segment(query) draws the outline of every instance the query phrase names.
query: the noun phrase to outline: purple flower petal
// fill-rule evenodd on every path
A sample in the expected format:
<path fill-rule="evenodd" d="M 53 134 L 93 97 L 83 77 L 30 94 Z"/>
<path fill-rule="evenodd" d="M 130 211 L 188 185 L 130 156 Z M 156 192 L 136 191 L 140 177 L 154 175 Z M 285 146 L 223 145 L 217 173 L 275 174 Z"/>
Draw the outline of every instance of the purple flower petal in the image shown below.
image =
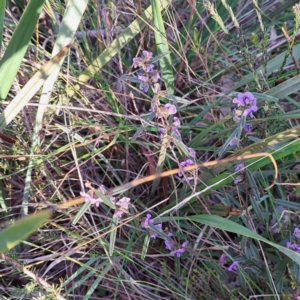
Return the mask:
<path fill-rule="evenodd" d="M 147 64 L 146 71 L 147 72 L 152 72 L 153 71 L 155 66 L 153 65 L 155 64 L 149 64 L 148 66 Z"/>
<path fill-rule="evenodd" d="M 153 53 L 151 52 L 149 52 L 145 50 L 143 50 L 142 53 L 144 57 L 146 60 L 147 61 L 148 61 L 153 57 Z"/>
<path fill-rule="evenodd" d="M 238 262 L 236 261 L 234 261 L 228 268 L 229 273 L 230 272 L 238 270 L 237 269 Z"/>
<path fill-rule="evenodd" d="M 295 228 L 293 234 L 295 237 L 300 238 L 300 229 L 299 228 Z"/>
<path fill-rule="evenodd" d="M 233 137 L 229 143 L 230 146 L 233 146 L 237 144 L 237 137 L 235 137 L 237 136 Z"/>
<path fill-rule="evenodd" d="M 152 218 L 151 220 L 151 215 L 149 214 L 147 214 L 146 218 L 142 224 L 142 227 L 148 227 L 150 223 L 151 225 L 153 222 Z"/>
<path fill-rule="evenodd" d="M 139 57 L 135 57 L 134 59 L 133 57 L 133 62 L 134 68 L 140 67 L 142 64 L 142 59 Z"/>
<path fill-rule="evenodd" d="M 234 98 L 232 102 L 236 104 L 237 104 L 238 108 L 240 106 L 245 106 L 244 98 L 244 94 L 240 93 L 239 92 L 237 98 Z"/>
<path fill-rule="evenodd" d="M 226 262 L 227 255 L 224 253 L 220 256 L 219 261 L 224 263 L 225 262 Z"/>
<path fill-rule="evenodd" d="M 172 115 L 177 113 L 177 110 L 175 105 L 169 103 L 165 105 L 165 107 L 167 110 L 169 115 Z"/>
<path fill-rule="evenodd" d="M 179 118 L 178 117 L 174 117 L 173 122 L 173 124 L 172 125 L 178 128 L 181 126 L 181 123 Z"/>
<path fill-rule="evenodd" d="M 244 127 L 244 129 L 246 132 L 250 132 L 251 131 L 253 126 L 251 125 L 253 124 L 247 123 L 246 123 Z"/>
<path fill-rule="evenodd" d="M 246 166 L 243 164 L 238 164 L 236 168 L 235 169 L 236 173 L 237 172 L 244 168 Z"/>
<path fill-rule="evenodd" d="M 181 248 L 170 252 L 171 255 L 177 255 L 175 256 L 180 257 L 182 253 L 184 253 L 185 250 Z"/>
<path fill-rule="evenodd" d="M 139 74 L 138 77 L 138 79 L 142 82 L 146 83 L 148 81 L 148 77 L 143 74 Z"/>

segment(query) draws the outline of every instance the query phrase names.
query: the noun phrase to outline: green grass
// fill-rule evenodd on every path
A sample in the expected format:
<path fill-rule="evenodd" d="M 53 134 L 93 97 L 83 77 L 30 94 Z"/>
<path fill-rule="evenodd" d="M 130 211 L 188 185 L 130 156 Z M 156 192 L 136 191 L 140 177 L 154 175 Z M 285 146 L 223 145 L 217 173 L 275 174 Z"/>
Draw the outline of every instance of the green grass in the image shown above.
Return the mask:
<path fill-rule="evenodd" d="M 296 1 L 251 2 L 231 1 L 198 1 L 193 8 L 193 1 L 103 1 L 67 1 L 44 1 L 44 14 L 37 22 L 43 3 L 32 0 L 27 6 L 24 0 L 18 2 L 0 6 L 0 30 L 3 34 L 0 59 L 0 131 L 0 159 L 1 277 L 1 299 L 219 299 L 296 299 L 300 289 L 300 256 L 296 249 L 286 248 L 287 241 L 298 245 L 299 240 L 293 233 L 300 223 L 299 186 L 299 119 L 300 47 L 298 43 L 300 16 L 294 13 L 292 8 Z M 257 111 L 253 111 L 254 116 L 242 116 L 244 108 L 233 102 L 237 95 L 250 91 L 257 100 Z M 177 169 L 183 161 L 196 166 L 189 170 Z M 250 132 L 244 131 L 245 122 L 253 125 Z M 272 155 L 276 165 L 266 155 L 252 156 L 266 152 Z M 233 261 L 238 262 L 236 268 L 230 271 Z M 148 57 L 144 51 L 153 52 L 153 57 Z M 235 170 L 240 163 L 244 165 L 241 170 Z M 166 103 L 172 106 L 169 111 L 165 108 Z M 173 104 L 177 113 L 171 113 Z M 275 166 L 279 171 L 276 179 Z M 275 179 L 276 184 L 268 189 Z"/>

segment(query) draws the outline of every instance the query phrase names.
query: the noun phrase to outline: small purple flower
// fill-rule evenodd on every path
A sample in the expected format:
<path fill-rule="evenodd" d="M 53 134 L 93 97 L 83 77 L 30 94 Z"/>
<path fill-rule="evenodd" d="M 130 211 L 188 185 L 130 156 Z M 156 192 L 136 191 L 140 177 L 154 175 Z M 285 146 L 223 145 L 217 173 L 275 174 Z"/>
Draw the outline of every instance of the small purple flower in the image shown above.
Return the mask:
<path fill-rule="evenodd" d="M 245 106 L 244 95 L 243 93 L 238 93 L 238 94 L 237 98 L 234 98 L 232 102 L 235 104 L 237 104 L 238 107 L 243 106 Z"/>
<path fill-rule="evenodd" d="M 148 227 L 150 223 L 151 225 L 153 222 L 152 218 L 151 220 L 151 215 L 149 214 L 147 214 L 146 218 L 142 224 L 142 227 Z"/>
<path fill-rule="evenodd" d="M 173 115 L 177 113 L 177 110 L 175 105 L 169 103 L 164 106 L 165 108 L 166 110 L 167 108 L 168 115 Z"/>
<path fill-rule="evenodd" d="M 235 169 L 236 173 L 237 172 L 243 169 L 245 166 L 244 164 L 238 164 L 236 168 Z"/>
<path fill-rule="evenodd" d="M 229 143 L 230 146 L 233 146 L 237 144 L 237 140 L 238 140 L 236 136 L 234 137 L 233 137 Z"/>
<path fill-rule="evenodd" d="M 220 262 L 225 263 L 226 261 L 227 256 L 224 252 L 220 257 L 219 260 Z"/>
<path fill-rule="evenodd" d="M 145 50 L 143 50 L 142 53 L 146 61 L 148 61 L 153 57 L 153 53 L 151 52 L 149 52 Z"/>
<path fill-rule="evenodd" d="M 246 123 L 244 127 L 244 129 L 246 132 L 250 132 L 251 131 L 253 126 L 251 125 L 253 124 L 247 123 Z"/>
<path fill-rule="evenodd" d="M 146 94 L 149 88 L 149 86 L 145 84 L 141 84 L 140 89 L 142 89 Z"/>
<path fill-rule="evenodd" d="M 182 246 L 183 248 L 187 246 L 188 245 L 188 241 L 186 241 L 182 243 Z"/>
<path fill-rule="evenodd" d="M 147 83 L 148 79 L 148 77 L 143 74 L 139 74 L 138 77 L 138 79 L 142 82 Z"/>
<path fill-rule="evenodd" d="M 250 92 L 246 92 L 243 94 L 243 98 L 245 105 L 249 105 L 249 104 L 253 103 L 254 100 L 256 104 L 256 99 L 252 93 Z"/>
<path fill-rule="evenodd" d="M 151 232 L 150 237 L 151 238 L 156 239 L 156 238 L 158 234 L 155 232 Z M 162 224 L 156 224 L 158 225 L 153 225 L 159 230 L 163 229 L 162 228 Z"/>
<path fill-rule="evenodd" d="M 82 192 L 80 192 L 80 194 L 85 200 L 85 202 L 89 202 L 97 207 L 99 207 L 100 203 L 101 203 L 104 201 L 100 198 L 96 199 L 91 197 L 89 194 Z"/>
<path fill-rule="evenodd" d="M 165 241 L 165 246 L 167 250 L 171 251 L 173 246 L 173 242 L 167 239 Z M 168 237 L 172 237 L 174 235 L 172 233 L 168 233 Z"/>
<path fill-rule="evenodd" d="M 177 255 L 175 256 L 180 257 L 182 253 L 184 253 L 185 250 L 181 248 L 170 252 L 171 255 Z"/>
<path fill-rule="evenodd" d="M 124 197 L 122 198 L 118 201 L 116 203 L 119 207 L 119 209 L 117 208 L 113 216 L 114 218 L 117 217 L 121 218 L 125 212 L 126 211 L 130 208 L 129 207 L 128 205 L 130 201 L 130 198 Z"/>
<path fill-rule="evenodd" d="M 243 116 L 248 117 L 246 116 L 251 116 L 249 117 L 254 118 L 253 112 L 255 112 L 259 109 L 258 108 L 256 104 L 256 99 L 254 99 L 251 104 L 250 108 L 248 108 L 243 112 Z"/>
<path fill-rule="evenodd" d="M 140 67 L 142 64 L 142 59 L 139 57 L 135 57 L 134 59 L 133 57 L 133 62 L 134 68 Z"/>
<path fill-rule="evenodd" d="M 300 238 L 300 229 L 299 228 L 295 228 L 293 234 L 295 237 Z"/>
<path fill-rule="evenodd" d="M 239 175 L 234 181 L 234 184 L 238 184 L 240 182 L 244 179 L 243 175 Z"/>
<path fill-rule="evenodd" d="M 155 64 L 149 64 L 148 66 L 147 64 L 146 71 L 147 72 L 152 72 L 153 71 L 155 66 L 153 65 Z"/>
<path fill-rule="evenodd" d="M 194 163 L 191 159 L 187 159 L 187 160 L 180 163 L 180 168 L 187 167 L 194 164 Z M 184 176 L 183 175 L 183 174 L 180 170 L 178 173 L 179 178 L 180 177 Z"/>
<path fill-rule="evenodd" d="M 298 246 L 296 243 L 292 243 L 288 242 L 286 244 L 286 248 L 296 250 L 297 248 L 297 251 L 299 247 Z"/>
<path fill-rule="evenodd" d="M 163 139 L 164 134 L 165 130 L 164 128 L 159 127 L 158 130 L 160 134 L 160 139 Z"/>
<path fill-rule="evenodd" d="M 228 268 L 229 273 L 230 272 L 238 270 L 237 269 L 238 262 L 236 261 L 234 261 Z"/>
<path fill-rule="evenodd" d="M 181 126 L 181 123 L 179 118 L 178 117 L 174 117 L 173 121 L 174 121 L 172 125 L 178 128 Z"/>

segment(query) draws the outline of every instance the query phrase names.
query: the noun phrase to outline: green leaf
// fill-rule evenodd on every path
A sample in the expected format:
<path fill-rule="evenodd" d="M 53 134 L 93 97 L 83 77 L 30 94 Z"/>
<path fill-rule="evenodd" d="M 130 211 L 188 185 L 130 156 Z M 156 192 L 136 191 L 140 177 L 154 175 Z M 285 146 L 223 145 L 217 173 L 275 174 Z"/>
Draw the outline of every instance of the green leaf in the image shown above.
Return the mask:
<path fill-rule="evenodd" d="M 44 2 L 44 0 L 30 0 L 23 14 L 17 27 L 14 32 L 12 37 L 7 47 L 4 55 L 0 63 L 0 99 L 5 99 L 9 91 L 23 59 L 30 41 L 31 37 L 36 25 L 36 23 L 41 13 Z"/>
<path fill-rule="evenodd" d="M 19 243 L 24 240 L 32 233 L 45 223 L 50 217 L 51 213 L 50 211 L 44 211 L 38 213 L 34 215 L 29 216 L 18 221 L 13 225 L 10 226 L 1 232 L 0 233 L 0 253 L 4 252 L 14 247 Z"/>
<path fill-rule="evenodd" d="M 117 227 L 119 220 L 119 218 L 118 217 L 114 217 L 111 222 L 110 231 L 109 249 L 109 255 L 112 256 L 114 252 L 116 237 L 117 231 Z"/>
<path fill-rule="evenodd" d="M 163 78 L 168 94 L 174 94 L 174 77 L 169 47 L 161 13 L 162 8 L 159 0 L 152 0 L 153 13 L 154 33 L 158 55 L 163 55 L 159 62 L 160 64 L 162 74 Z"/>
<path fill-rule="evenodd" d="M 13 100 L 8 105 L 0 116 L 0 131 L 4 129 L 14 118 L 32 98 L 35 94 L 40 88 L 44 82 L 57 67 L 61 59 L 64 55 L 69 49 L 69 47 L 65 47 L 54 57 L 43 66 L 26 84 Z M 6 81 L 6 79 L 1 79 L 5 73 L 0 65 L 0 81 L 2 83 Z M 0 89 L 0 94 L 4 85 L 4 83 Z"/>
<path fill-rule="evenodd" d="M 7 1 L 3 0 L 1 1 L 0 2 L 0 60 L 1 58 L 1 52 L 3 36 L 4 19 L 5 15 L 5 6 L 6 2 Z"/>

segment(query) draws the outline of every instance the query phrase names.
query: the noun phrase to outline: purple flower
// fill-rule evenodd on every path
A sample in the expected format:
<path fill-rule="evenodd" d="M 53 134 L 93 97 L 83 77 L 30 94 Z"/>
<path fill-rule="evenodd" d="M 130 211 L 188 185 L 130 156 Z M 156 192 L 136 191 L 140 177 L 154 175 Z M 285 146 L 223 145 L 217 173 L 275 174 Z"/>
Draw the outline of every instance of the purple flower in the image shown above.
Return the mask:
<path fill-rule="evenodd" d="M 251 105 L 250 107 L 244 110 L 243 115 L 244 116 L 246 117 L 249 116 L 252 118 L 254 117 L 253 112 L 255 112 L 259 109 L 258 108 L 256 104 L 256 100 L 254 97 L 254 99 L 250 105 Z"/>
<path fill-rule="evenodd" d="M 238 270 L 237 269 L 238 262 L 236 261 L 234 261 L 228 268 L 229 273 L 230 272 Z"/>
<path fill-rule="evenodd" d="M 141 84 L 140 89 L 142 89 L 146 94 L 149 88 L 149 86 L 145 84 Z"/>
<path fill-rule="evenodd" d="M 234 98 L 232 102 L 235 104 L 237 104 L 238 107 L 243 106 L 245 106 L 244 95 L 243 93 L 238 93 L 238 94 L 237 98 Z"/>
<path fill-rule="evenodd" d="M 160 134 L 160 139 L 162 139 L 164 135 L 165 129 L 164 128 L 160 128 L 159 126 L 158 130 Z"/>
<path fill-rule="evenodd" d="M 101 203 L 104 201 L 100 198 L 96 199 L 91 197 L 89 194 L 82 192 L 80 192 L 80 194 L 85 200 L 85 202 L 89 202 L 97 207 L 99 207 L 100 203 Z"/>
<path fill-rule="evenodd" d="M 239 175 L 234 181 L 234 184 L 238 184 L 240 182 L 244 179 L 243 175 Z"/>
<path fill-rule="evenodd" d="M 243 164 L 238 164 L 236 168 L 235 169 L 236 173 L 237 172 L 244 168 L 246 166 Z"/>
<path fill-rule="evenodd" d="M 227 255 L 224 253 L 220 256 L 219 261 L 223 263 L 226 262 Z"/>
<path fill-rule="evenodd" d="M 126 211 L 128 211 L 129 208 L 128 205 L 130 201 L 130 198 L 124 197 L 122 198 L 118 201 L 116 202 L 116 205 L 120 206 L 118 207 L 120 208 L 117 208 L 113 216 L 114 218 L 117 217 L 121 218 Z"/>
<path fill-rule="evenodd" d="M 181 126 L 181 123 L 179 118 L 178 117 L 174 117 L 173 121 L 174 119 L 174 121 L 172 125 L 178 128 Z"/>
<path fill-rule="evenodd" d="M 150 237 L 151 238 L 156 239 L 157 235 L 159 235 L 155 232 L 151 232 Z M 162 228 L 162 224 L 156 224 L 158 225 L 154 225 L 157 229 L 161 230 Z"/>
<path fill-rule="evenodd" d="M 300 238 L 300 229 L 299 228 L 295 228 L 293 234 L 295 237 Z"/>
<path fill-rule="evenodd" d="M 245 106 L 251 104 L 254 100 L 256 101 L 255 97 L 254 96 L 251 92 L 250 92 L 243 93 L 238 93 L 238 97 L 233 99 L 233 103 L 237 104 L 238 108 L 240 106 Z"/>
<path fill-rule="evenodd" d="M 172 115 L 177 113 L 177 110 L 175 105 L 169 103 L 164 106 L 165 108 L 166 110 L 167 108 L 168 115 Z"/>
<path fill-rule="evenodd" d="M 194 164 L 194 163 L 191 159 L 187 159 L 187 160 L 180 163 L 180 168 L 187 167 Z M 178 173 L 178 176 L 182 177 L 183 175 L 183 174 L 180 170 Z"/>
<path fill-rule="evenodd" d="M 148 77 L 142 74 L 139 74 L 138 77 L 138 79 L 142 82 L 146 83 L 148 81 Z"/>
<path fill-rule="evenodd" d="M 135 57 L 134 59 L 133 57 L 133 62 L 134 68 L 140 67 L 142 64 L 142 59 L 139 57 Z"/>
<path fill-rule="evenodd" d="M 286 246 L 289 250 L 290 249 L 296 250 L 297 248 L 297 251 L 299 247 L 298 246 L 296 243 L 292 243 L 288 242 L 287 241 Z"/>
<path fill-rule="evenodd" d="M 169 240 L 166 239 L 165 242 L 165 246 L 167 250 L 171 251 L 173 246 L 173 242 Z M 174 235 L 172 233 L 168 233 L 168 237 L 172 237 Z"/>
<path fill-rule="evenodd" d="M 146 71 L 147 72 L 152 72 L 153 71 L 155 66 L 153 65 L 155 64 L 149 64 L 148 66 L 147 64 Z"/>
<path fill-rule="evenodd" d="M 145 50 L 143 50 L 142 53 L 146 61 L 148 61 L 153 57 L 153 53 L 151 52 L 149 52 Z"/>
<path fill-rule="evenodd" d="M 233 146 L 237 144 L 237 137 L 235 137 L 237 136 L 233 137 L 229 143 L 230 146 Z"/>
<path fill-rule="evenodd" d="M 142 227 L 148 227 L 150 223 L 151 225 L 153 222 L 152 218 L 151 220 L 151 215 L 149 214 L 147 214 L 146 218 L 142 224 Z"/>
<path fill-rule="evenodd" d="M 251 131 L 253 126 L 251 125 L 253 124 L 247 123 L 246 123 L 244 127 L 244 129 L 246 132 L 250 132 Z"/>
<path fill-rule="evenodd" d="M 171 255 L 177 255 L 175 256 L 180 257 L 182 253 L 184 253 L 185 250 L 181 248 L 170 252 Z"/>

